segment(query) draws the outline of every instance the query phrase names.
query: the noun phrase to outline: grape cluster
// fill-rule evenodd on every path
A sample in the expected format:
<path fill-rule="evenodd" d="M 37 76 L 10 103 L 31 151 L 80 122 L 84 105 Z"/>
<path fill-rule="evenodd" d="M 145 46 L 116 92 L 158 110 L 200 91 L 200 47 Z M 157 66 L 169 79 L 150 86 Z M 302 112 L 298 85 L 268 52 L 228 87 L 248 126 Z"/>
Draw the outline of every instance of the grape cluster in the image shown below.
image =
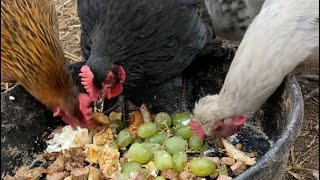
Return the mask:
<path fill-rule="evenodd" d="M 188 124 L 192 118 L 191 114 L 184 112 L 176 114 L 172 117 L 167 113 L 161 112 L 155 115 L 154 122 L 147 122 L 141 125 L 138 129 L 138 137 L 135 139 L 128 129 L 122 129 L 119 133 L 115 141 L 117 146 L 121 149 L 128 148 L 127 156 L 128 158 L 128 162 L 122 165 L 122 169 L 121 174 L 116 178 L 120 180 L 128 178 L 132 172 L 138 172 L 147 175 L 151 165 L 159 172 L 160 171 L 171 169 L 178 173 L 184 171 L 188 163 L 187 150 L 196 151 L 201 151 L 209 146 L 204 141 L 193 134 L 188 125 Z M 196 157 L 189 160 L 189 166 L 193 174 L 200 177 L 210 176 L 216 169 L 215 165 L 212 161 L 202 158 Z M 166 178 L 159 176 L 155 179 L 161 180 Z"/>

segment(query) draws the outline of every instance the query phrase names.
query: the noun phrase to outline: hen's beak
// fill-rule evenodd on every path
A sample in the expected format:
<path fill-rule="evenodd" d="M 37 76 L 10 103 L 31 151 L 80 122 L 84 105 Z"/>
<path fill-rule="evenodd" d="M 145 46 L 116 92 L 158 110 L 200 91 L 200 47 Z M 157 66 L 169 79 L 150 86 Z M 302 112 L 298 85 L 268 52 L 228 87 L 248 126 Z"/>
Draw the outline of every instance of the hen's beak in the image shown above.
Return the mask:
<path fill-rule="evenodd" d="M 104 97 L 100 95 L 98 98 L 99 99 L 95 102 L 94 103 L 94 112 L 103 112 L 104 102 Z"/>

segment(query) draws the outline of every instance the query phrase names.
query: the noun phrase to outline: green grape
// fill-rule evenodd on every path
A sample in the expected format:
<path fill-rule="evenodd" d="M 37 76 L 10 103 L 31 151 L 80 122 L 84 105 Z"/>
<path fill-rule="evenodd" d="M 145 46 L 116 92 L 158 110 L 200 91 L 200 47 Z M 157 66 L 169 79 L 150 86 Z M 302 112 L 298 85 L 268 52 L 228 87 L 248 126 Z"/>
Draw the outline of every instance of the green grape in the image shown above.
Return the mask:
<path fill-rule="evenodd" d="M 179 151 L 185 152 L 188 145 L 187 141 L 181 138 L 181 137 L 174 136 L 170 138 L 169 138 L 166 143 L 166 149 L 170 154 L 174 154 L 176 152 L 181 152 Z"/>
<path fill-rule="evenodd" d="M 117 120 L 112 120 L 110 126 L 112 127 L 116 127 L 116 132 L 119 133 L 123 128 L 124 130 L 125 125 L 124 127 L 124 122 L 122 120 L 116 119 Z"/>
<path fill-rule="evenodd" d="M 144 142 L 143 139 L 142 139 L 138 137 L 136 138 L 134 138 L 131 143 L 131 144 L 138 143 L 143 143 Z"/>
<path fill-rule="evenodd" d="M 163 145 L 167 137 L 167 134 L 160 132 L 157 133 L 146 140 L 148 142 L 156 143 L 162 145 Z"/>
<path fill-rule="evenodd" d="M 140 143 L 147 148 L 149 148 L 149 150 L 153 153 L 161 149 L 161 145 L 156 143 L 146 142 L 142 142 L 144 143 Z"/>
<path fill-rule="evenodd" d="M 162 171 L 168 169 L 172 169 L 173 167 L 173 159 L 171 155 L 166 151 L 165 150 L 161 150 L 156 152 L 155 151 L 154 158 L 154 162 L 158 170 Z"/>
<path fill-rule="evenodd" d="M 228 175 L 228 171 L 227 166 L 223 164 L 224 165 L 220 165 L 219 170 L 219 174 L 226 175 L 227 176 Z"/>
<path fill-rule="evenodd" d="M 137 162 L 141 164 L 145 164 L 149 162 L 151 158 L 151 154 L 152 156 L 150 149 L 146 148 L 144 145 L 137 143 L 135 143 L 131 145 L 128 151 L 128 157 L 129 159 Z"/>
<path fill-rule="evenodd" d="M 152 154 L 151 159 L 153 159 L 153 156 L 156 151 L 161 150 L 161 145 L 157 144 L 158 143 L 143 142 L 142 144 L 144 147 L 149 149 L 151 153 Z"/>
<path fill-rule="evenodd" d="M 116 178 L 116 180 L 126 180 L 131 179 L 131 177 L 130 173 L 123 173 L 119 174 Z"/>
<path fill-rule="evenodd" d="M 161 176 L 157 176 L 154 180 L 165 180 L 167 179 Z"/>
<path fill-rule="evenodd" d="M 178 113 L 173 116 L 172 121 L 173 125 L 175 126 L 179 126 L 183 125 L 186 126 L 191 118 L 192 118 L 191 114 L 187 112 L 181 112 L 183 113 Z"/>
<path fill-rule="evenodd" d="M 189 148 L 193 150 L 200 150 L 202 148 L 203 144 L 203 139 L 202 139 L 195 135 L 193 135 L 189 140 Z"/>
<path fill-rule="evenodd" d="M 117 144 L 113 141 L 110 145 L 109 143 L 109 147 L 113 148 L 117 150 L 119 150 L 119 148 Z"/>
<path fill-rule="evenodd" d="M 173 162 L 174 160 L 173 170 L 179 173 L 181 173 L 183 171 L 187 164 L 187 154 L 184 152 L 177 152 L 173 154 Z"/>
<path fill-rule="evenodd" d="M 192 131 L 191 131 L 189 126 L 180 126 L 180 128 L 175 129 L 174 132 L 175 136 L 177 136 L 182 137 L 182 138 L 187 140 L 188 139 L 192 136 L 194 135 Z"/>
<path fill-rule="evenodd" d="M 140 168 L 142 169 L 138 170 L 139 173 L 144 176 L 147 176 L 149 172 L 148 171 L 148 170 L 144 168 Z"/>
<path fill-rule="evenodd" d="M 200 150 L 200 151 L 204 151 L 209 149 L 210 147 L 208 143 L 206 142 L 205 141 L 203 145 Z"/>
<path fill-rule="evenodd" d="M 169 114 L 164 112 L 159 112 L 161 113 L 156 114 L 155 119 L 155 123 L 158 129 L 163 130 L 167 128 L 168 126 L 170 129 L 171 125 L 171 118 Z"/>
<path fill-rule="evenodd" d="M 157 126 L 152 122 L 148 122 L 143 124 L 138 128 L 138 133 L 139 137 L 143 138 L 145 138 L 143 139 L 148 138 L 157 133 Z"/>
<path fill-rule="evenodd" d="M 133 172 L 138 171 L 141 169 L 141 165 L 137 162 L 133 161 L 126 163 L 123 165 L 122 166 L 122 171 L 120 172 L 125 173 L 129 173 L 129 174 Z"/>
<path fill-rule="evenodd" d="M 115 141 L 119 148 L 121 149 L 129 145 L 131 142 L 133 138 L 132 134 L 131 133 L 128 129 L 124 129 L 119 132 L 118 136 Z"/>
<path fill-rule="evenodd" d="M 194 158 L 190 161 L 190 165 L 191 171 L 194 175 L 201 177 L 209 176 L 210 175 L 214 172 L 216 168 L 215 164 L 211 161 L 206 159 L 200 158 Z"/>

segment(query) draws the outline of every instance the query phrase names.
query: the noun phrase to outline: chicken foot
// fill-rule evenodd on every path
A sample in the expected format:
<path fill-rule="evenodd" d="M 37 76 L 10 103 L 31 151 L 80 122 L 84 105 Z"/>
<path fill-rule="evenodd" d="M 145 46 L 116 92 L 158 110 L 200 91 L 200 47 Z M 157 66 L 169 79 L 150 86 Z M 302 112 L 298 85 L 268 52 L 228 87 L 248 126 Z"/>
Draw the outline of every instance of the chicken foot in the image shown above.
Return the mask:
<path fill-rule="evenodd" d="M 125 96 L 124 95 L 120 95 L 118 98 L 116 103 L 111 107 L 105 111 L 103 113 L 107 115 L 111 113 L 112 111 L 121 112 L 122 114 L 122 119 L 126 127 L 128 125 L 129 113 L 129 112 L 134 111 L 140 110 L 139 109 L 139 107 L 138 107 L 131 102 L 132 101 L 127 100 Z"/>

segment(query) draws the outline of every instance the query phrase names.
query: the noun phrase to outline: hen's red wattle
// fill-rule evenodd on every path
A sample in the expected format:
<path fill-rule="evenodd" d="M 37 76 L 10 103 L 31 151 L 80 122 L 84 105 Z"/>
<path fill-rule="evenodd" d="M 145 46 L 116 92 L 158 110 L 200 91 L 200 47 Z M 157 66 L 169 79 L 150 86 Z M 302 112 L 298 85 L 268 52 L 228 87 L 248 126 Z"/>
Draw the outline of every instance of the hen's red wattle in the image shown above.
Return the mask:
<path fill-rule="evenodd" d="M 192 132 L 200 138 L 204 139 L 206 136 L 205 132 L 203 128 L 199 123 L 194 120 L 190 121 L 188 125 L 189 125 Z"/>
<path fill-rule="evenodd" d="M 97 101 L 99 96 L 98 91 L 98 90 L 94 85 L 93 83 L 94 75 L 91 71 L 89 67 L 86 65 L 82 66 L 82 67 L 80 71 L 82 72 L 78 75 L 81 77 L 81 84 L 82 84 L 89 95 L 91 100 L 93 101 Z"/>
<path fill-rule="evenodd" d="M 89 96 L 89 95 L 82 93 L 80 93 L 78 97 L 80 105 L 79 103 L 79 107 L 83 115 L 84 119 L 84 123 L 87 128 L 88 128 L 92 127 L 93 123 L 91 120 L 92 107 L 91 106 L 92 102 Z"/>

